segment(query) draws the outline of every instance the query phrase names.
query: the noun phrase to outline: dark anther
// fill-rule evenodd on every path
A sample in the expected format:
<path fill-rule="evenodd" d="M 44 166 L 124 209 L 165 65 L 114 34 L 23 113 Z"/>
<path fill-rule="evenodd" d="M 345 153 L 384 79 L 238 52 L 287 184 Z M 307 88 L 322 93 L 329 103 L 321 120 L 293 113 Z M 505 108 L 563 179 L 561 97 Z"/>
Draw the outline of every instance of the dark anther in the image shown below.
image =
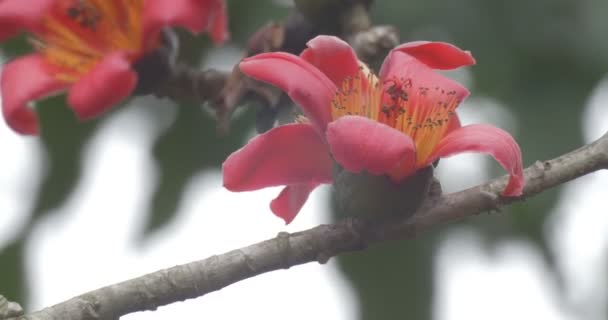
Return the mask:
<path fill-rule="evenodd" d="M 81 8 L 74 7 L 70 7 L 69 9 L 68 7 L 67 13 L 70 18 L 75 19 L 81 14 L 82 10 Z"/>
<path fill-rule="evenodd" d="M 80 3 L 75 6 L 69 7 L 66 12 L 69 18 L 79 23 L 81 27 L 85 28 L 89 28 L 95 32 L 98 22 L 102 19 L 100 13 L 93 7 Z"/>

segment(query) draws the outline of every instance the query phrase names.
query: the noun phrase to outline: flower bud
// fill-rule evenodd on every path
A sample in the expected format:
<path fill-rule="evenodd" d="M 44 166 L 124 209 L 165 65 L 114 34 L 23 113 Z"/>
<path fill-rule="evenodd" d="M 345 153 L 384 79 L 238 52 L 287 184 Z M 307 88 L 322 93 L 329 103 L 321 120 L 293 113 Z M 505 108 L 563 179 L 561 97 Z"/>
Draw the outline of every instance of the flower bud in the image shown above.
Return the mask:
<path fill-rule="evenodd" d="M 385 175 L 373 175 L 367 172 L 355 173 L 349 172 L 336 164 L 334 168 L 334 193 L 340 213 L 344 217 L 348 216 L 374 220 L 383 220 L 402 219 L 411 216 L 421 205 L 428 195 L 433 175 L 433 167 L 429 166 L 419 170 L 411 176 L 397 183 Z"/>

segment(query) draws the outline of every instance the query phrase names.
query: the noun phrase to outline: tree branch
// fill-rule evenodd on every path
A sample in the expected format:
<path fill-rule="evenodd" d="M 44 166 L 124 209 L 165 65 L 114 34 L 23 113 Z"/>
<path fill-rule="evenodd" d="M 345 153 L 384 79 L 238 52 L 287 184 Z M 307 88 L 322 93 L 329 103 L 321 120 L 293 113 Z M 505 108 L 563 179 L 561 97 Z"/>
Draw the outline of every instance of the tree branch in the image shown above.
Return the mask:
<path fill-rule="evenodd" d="M 526 185 L 523 195 L 517 198 L 506 198 L 499 195 L 507 181 L 507 175 L 485 184 L 455 193 L 429 198 L 419 211 L 409 219 L 397 223 L 378 225 L 350 219 L 335 224 L 323 225 L 304 231 L 291 234 L 282 232 L 275 238 L 199 261 L 162 270 L 93 291 L 25 316 L 20 319 L 43 320 L 117 319 L 123 315 L 137 311 L 154 310 L 160 306 L 183 300 L 199 297 L 245 279 L 264 273 L 315 261 L 324 263 L 330 258 L 342 253 L 364 249 L 367 245 L 389 240 L 410 238 L 433 227 L 468 217 L 486 211 L 490 211 L 534 195 L 587 174 L 603 169 L 608 169 L 608 133 L 595 142 L 552 160 L 540 161 L 525 169 Z"/>

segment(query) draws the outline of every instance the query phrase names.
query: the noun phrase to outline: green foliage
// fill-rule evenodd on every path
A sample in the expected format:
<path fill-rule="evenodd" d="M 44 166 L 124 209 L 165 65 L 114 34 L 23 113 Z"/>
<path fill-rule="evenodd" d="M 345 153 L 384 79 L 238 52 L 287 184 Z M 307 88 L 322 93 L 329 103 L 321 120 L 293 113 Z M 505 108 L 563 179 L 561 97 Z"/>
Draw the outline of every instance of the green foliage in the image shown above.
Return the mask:
<path fill-rule="evenodd" d="M 348 171 L 336 164 L 333 175 L 333 194 L 338 205 L 339 211 L 342 215 L 365 218 L 375 221 L 383 220 L 387 222 L 402 219 L 413 214 L 421 205 L 429 192 L 433 174 L 432 165 L 420 170 L 415 174 L 396 184 L 389 176 L 378 176 L 365 172 L 355 174 Z"/>

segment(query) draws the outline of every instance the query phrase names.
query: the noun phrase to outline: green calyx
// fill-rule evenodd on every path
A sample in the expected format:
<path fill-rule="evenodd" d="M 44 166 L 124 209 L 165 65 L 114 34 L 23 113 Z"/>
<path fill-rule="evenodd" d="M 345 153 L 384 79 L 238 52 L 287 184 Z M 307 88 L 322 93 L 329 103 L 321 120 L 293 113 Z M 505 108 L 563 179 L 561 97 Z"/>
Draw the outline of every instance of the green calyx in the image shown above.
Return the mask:
<path fill-rule="evenodd" d="M 367 172 L 355 173 L 349 172 L 336 164 L 333 171 L 334 183 L 334 194 L 340 213 L 344 217 L 354 217 L 377 221 L 383 221 L 397 219 L 404 219 L 413 215 L 427 197 L 433 180 L 433 167 L 429 166 L 419 170 L 413 175 L 397 183 L 393 182 L 387 175 L 373 175 Z"/>

